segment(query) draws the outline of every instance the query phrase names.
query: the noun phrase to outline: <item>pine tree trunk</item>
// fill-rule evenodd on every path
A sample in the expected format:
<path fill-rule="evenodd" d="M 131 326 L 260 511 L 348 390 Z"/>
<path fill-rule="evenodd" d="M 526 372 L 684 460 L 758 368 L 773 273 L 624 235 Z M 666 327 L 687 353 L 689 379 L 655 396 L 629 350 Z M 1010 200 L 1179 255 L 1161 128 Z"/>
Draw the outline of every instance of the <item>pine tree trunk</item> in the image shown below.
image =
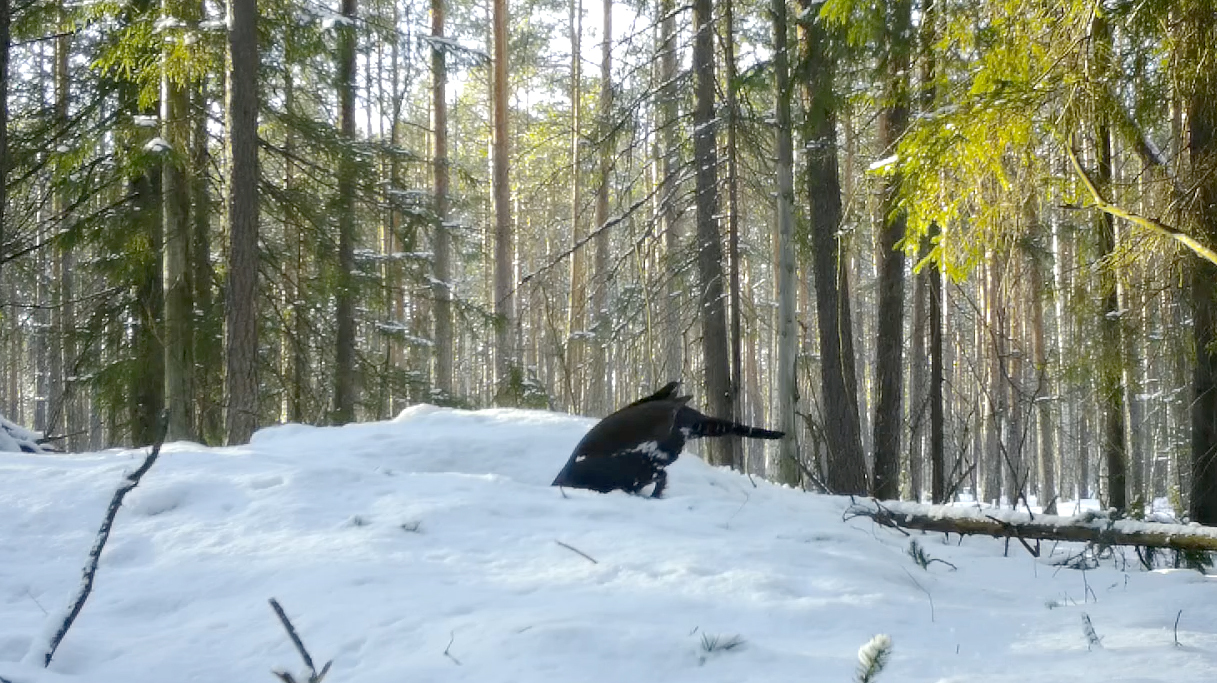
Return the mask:
<path fill-rule="evenodd" d="M 493 89 L 493 191 L 495 221 L 494 258 L 494 304 L 496 333 L 495 344 L 495 375 L 497 400 L 502 404 L 514 405 L 515 398 L 506 385 L 515 369 L 515 355 L 511 344 L 515 321 L 513 286 L 513 232 L 510 205 L 508 119 L 508 10 L 506 0 L 493 0 L 494 66 Z"/>
<path fill-rule="evenodd" d="M 776 295 L 778 302 L 778 338 L 777 365 L 774 371 L 777 377 L 777 423 L 785 435 L 779 446 L 778 481 L 795 486 L 801 479 L 801 471 L 798 466 L 799 450 L 797 411 L 798 398 L 797 365 L 798 338 L 796 325 L 798 280 L 796 276 L 796 247 L 794 231 L 793 144 L 789 66 L 787 6 L 785 0 L 771 0 L 774 42 L 773 68 L 775 73 L 776 113 L 775 147 L 776 157 L 777 202 L 776 225 L 778 253 Z"/>
<path fill-rule="evenodd" d="M 343 149 L 337 181 L 337 217 L 338 231 L 336 287 L 336 346 L 334 408 L 332 418 L 333 424 L 345 424 L 354 421 L 357 389 L 355 358 L 355 285 L 352 273 L 354 269 L 355 217 L 355 165 L 352 157 L 353 149 Z M 341 0 L 341 14 L 348 23 L 340 27 L 337 60 L 337 82 L 339 101 L 339 134 L 347 146 L 355 144 L 356 28 L 357 0 Z"/>
<path fill-rule="evenodd" d="M 715 96 L 714 29 L 711 0 L 692 0 L 694 43 L 692 67 L 695 83 L 695 98 L 693 147 L 695 168 L 697 259 L 699 278 L 699 302 L 705 370 L 706 403 L 710 414 L 718 416 L 731 415 L 729 356 L 724 291 L 721 237 L 717 217 L 718 204 Z M 708 463 L 717 466 L 732 465 L 731 449 L 724 439 L 711 440 L 706 449 Z"/>
<path fill-rule="evenodd" d="M 447 224 L 449 197 L 449 166 L 446 93 L 447 73 L 445 53 L 441 43 L 437 42 L 432 45 L 431 63 L 432 71 L 432 94 L 434 145 L 435 252 L 433 294 L 434 300 L 435 371 L 435 387 L 446 397 L 453 397 L 452 381 L 454 353 L 451 303 L 452 299 L 451 236 Z M 445 34 L 445 11 L 444 0 L 431 0 L 432 37 L 442 39 Z"/>
<path fill-rule="evenodd" d="M 228 400 L 226 419 L 226 444 L 247 443 L 258 422 L 257 352 L 258 348 L 257 319 L 258 232 L 258 159 L 257 124 L 258 106 L 257 77 L 259 58 L 257 39 L 257 0 L 230 0 L 228 4 L 230 64 L 228 87 L 229 181 L 228 185 L 229 269 L 226 303 L 227 337 L 226 393 Z"/>
<path fill-rule="evenodd" d="M 582 143 L 580 132 L 582 113 L 581 65 L 582 23 L 583 6 L 581 0 L 570 0 L 570 39 L 573 47 L 571 57 L 571 131 L 570 138 L 571 160 L 571 185 L 570 208 L 571 234 L 570 285 L 567 311 L 565 349 L 565 390 L 568 409 L 577 412 L 587 410 L 584 365 L 587 346 L 585 335 L 587 324 L 586 308 L 587 304 L 587 250 L 581 245 L 586 236 L 581 219 L 581 149 Z"/>
<path fill-rule="evenodd" d="M 211 238 L 212 202 L 208 169 L 210 160 L 209 146 L 210 138 L 208 116 L 195 116 L 192 135 L 191 190 L 193 196 L 191 257 L 194 310 L 192 314 L 192 356 L 195 360 L 196 433 L 201 442 L 211 444 L 222 443 L 224 438 L 222 401 L 223 389 L 223 314 L 217 309 L 213 284 L 215 274 L 211 262 Z M 208 101 L 206 79 L 201 79 L 196 83 L 193 106 L 197 112 L 207 111 Z"/>
<path fill-rule="evenodd" d="M 908 462 L 909 498 L 920 503 L 924 488 L 925 436 L 928 429 L 928 382 L 929 368 L 927 348 L 928 308 L 928 268 L 914 275 L 913 290 L 913 311 L 909 362 L 907 419 L 909 427 Z M 918 258 L 923 259 L 929 256 L 930 245 L 924 242 Z"/>
<path fill-rule="evenodd" d="M 726 101 L 726 125 L 728 246 L 730 321 L 730 381 L 729 400 L 732 420 L 743 423 L 741 398 L 742 384 L 742 323 L 740 269 L 740 216 L 737 133 L 739 125 L 738 85 L 735 48 L 733 0 L 720 3 L 723 20 L 724 70 Z M 736 435 L 722 439 L 730 453 L 730 461 L 733 468 L 742 471 L 743 467 L 742 439 Z"/>
<path fill-rule="evenodd" d="M 825 434 L 827 448 L 826 483 L 831 492 L 861 494 L 867 491 L 867 472 L 861 444 L 861 428 L 858 408 L 847 257 L 841 229 L 842 211 L 836 133 L 836 104 L 833 92 L 833 65 L 828 56 L 828 38 L 820 21 L 815 19 L 818 5 L 809 0 L 799 0 L 800 11 L 808 20 L 799 24 L 800 66 L 797 82 L 801 82 L 805 116 L 801 133 L 803 149 L 808 150 L 805 181 L 809 199 L 808 214 L 810 225 L 822 369 L 821 376 Z"/>
<path fill-rule="evenodd" d="M 663 332 L 663 363 L 660 375 L 667 381 L 680 379 L 683 371 L 684 343 L 681 322 L 682 303 L 684 292 L 678 278 L 680 252 L 682 235 L 677 213 L 676 200 L 679 185 L 676 181 L 679 165 L 676 129 L 678 125 L 680 93 L 676 86 L 678 47 L 676 37 L 675 0 L 662 0 L 659 4 L 661 36 L 659 50 L 660 89 L 658 106 L 660 119 L 660 177 L 659 204 L 660 226 L 664 241 L 664 271 L 666 279 Z"/>
<path fill-rule="evenodd" d="M 194 427 L 194 362 L 192 355 L 193 306 L 189 259 L 191 238 L 190 208 L 191 196 L 184 163 L 189 157 L 189 95 L 186 87 L 172 78 L 169 62 L 173 44 L 167 42 L 162 52 L 161 113 L 162 135 L 176 154 L 162 162 L 162 201 L 164 240 L 163 279 L 162 286 L 165 297 L 163 332 L 165 355 L 165 388 L 166 406 L 169 411 L 167 440 L 197 440 Z M 162 14 L 164 18 L 189 19 L 186 9 L 178 0 L 162 0 Z"/>
<path fill-rule="evenodd" d="M 146 445 L 156 442 L 160 412 L 164 405 L 164 349 L 157 331 L 164 300 L 161 275 L 162 268 L 161 261 L 163 232 L 161 224 L 162 215 L 159 203 L 161 195 L 161 173 L 159 168 L 153 167 L 144 174 L 133 179 L 133 202 L 138 208 L 138 228 L 147 238 L 152 249 L 152 256 L 142 265 L 136 285 L 136 300 L 138 304 L 133 312 L 135 321 L 131 335 L 130 354 L 139 361 L 133 364 L 128 415 L 132 445 Z"/>
<path fill-rule="evenodd" d="M 1108 473 L 1108 506 L 1122 511 L 1127 508 L 1127 450 L 1125 441 L 1124 398 L 1121 374 L 1121 323 L 1115 272 L 1110 262 L 1116 247 L 1114 218 L 1104 211 L 1098 216 L 1099 258 L 1101 263 L 1100 288 L 1102 318 L 1098 321 L 1102 342 L 1099 358 L 1099 398 L 1103 414 L 1103 457 Z M 1096 114 L 1096 146 L 1097 166 L 1096 183 L 1105 196 L 1110 196 L 1113 167 L 1110 125 L 1105 111 L 1099 110 Z M 1100 78 L 1107 79 L 1111 67 L 1112 33 L 1104 12 L 1095 12 L 1091 33 L 1095 36 L 1095 64 Z"/>
<path fill-rule="evenodd" d="M 945 426 L 943 387 L 943 322 L 942 309 L 943 295 L 941 271 L 937 263 L 927 264 L 926 282 L 928 310 L 928 353 L 930 361 L 930 371 L 927 401 L 929 405 L 929 431 L 930 491 L 932 503 L 943 503 L 946 493 Z M 922 110 L 928 114 L 937 104 L 937 68 L 935 48 L 939 7 L 937 0 L 922 0 L 919 44 L 921 55 Z M 925 238 L 932 245 L 939 236 L 940 229 L 938 223 L 932 223 Z"/>
<path fill-rule="evenodd" d="M 874 430 L 874 467 L 873 492 L 878 498 L 891 499 L 899 496 L 899 470 L 902 426 L 904 287 L 904 253 L 898 246 L 905 233 L 905 214 L 899 206 L 900 175 L 894 172 L 886 179 L 881 206 L 883 225 L 880 238 L 880 269 L 878 283 L 878 309 L 876 347 L 876 396 Z M 911 0 L 896 0 L 886 4 L 888 15 L 885 24 L 885 51 L 883 62 L 885 85 L 884 102 L 879 118 L 880 145 L 886 155 L 895 153 L 896 147 L 907 126 L 910 103 L 908 76 L 911 47 Z"/>
<path fill-rule="evenodd" d="M 1190 509 L 1192 520 L 1203 524 L 1217 524 L 1217 265 L 1194 258 L 1191 265 L 1191 289 L 1193 320 L 1193 344 L 1197 358 L 1192 381 L 1191 427 L 1192 477 Z M 1188 105 L 1189 143 L 1192 176 L 1199 185 L 1196 221 L 1199 240 L 1210 245 L 1217 244 L 1217 74 L 1210 68 L 1199 68 Z M 1189 3 L 1186 21 L 1189 30 L 1190 48 L 1197 55 L 1217 44 L 1217 28 L 1212 19 L 1215 8 L 1212 0 L 1195 0 Z"/>
<path fill-rule="evenodd" d="M 7 255 L 3 250 L 9 239 L 7 228 L 7 184 L 9 165 L 8 136 L 7 131 L 9 115 L 8 99 L 9 87 L 9 69 L 11 38 L 11 0 L 0 0 L 0 263 Z"/>
<path fill-rule="evenodd" d="M 57 383 L 60 391 L 63 431 L 67 438 L 61 445 L 71 452 L 78 452 L 82 444 L 83 425 L 79 409 L 80 402 L 75 390 L 76 360 L 74 285 L 74 251 L 70 245 L 56 244 L 56 281 L 58 301 L 55 311 L 58 348 L 56 356 L 59 377 Z M 69 123 L 69 62 L 70 36 L 65 33 L 55 37 L 55 107 L 56 125 L 59 131 L 66 134 Z M 60 222 L 61 231 L 69 224 L 68 201 L 63 191 L 59 189 L 54 196 L 53 213 Z M 64 21 L 64 6 L 60 2 L 58 10 L 60 21 Z"/>
<path fill-rule="evenodd" d="M 611 324 L 607 309 L 610 282 L 609 263 L 610 240 L 609 231 L 605 227 L 609 219 L 609 192 L 615 136 L 612 132 L 613 127 L 612 40 L 612 0 L 603 0 L 603 15 L 602 55 L 600 79 L 601 85 L 597 115 L 598 169 L 594 219 L 593 223 L 596 234 L 594 238 L 592 290 L 591 296 L 594 337 L 592 341 L 588 380 L 588 405 L 593 415 L 602 416 L 612 411 L 609 398 L 607 348 L 612 342 Z"/>
<path fill-rule="evenodd" d="M 1005 422 L 1005 396 L 1001 365 L 1003 361 L 1001 343 L 1004 333 L 1002 328 L 999 298 L 1002 278 L 999 256 L 990 251 L 987 256 L 984 280 L 984 320 L 977 329 L 976 350 L 985 349 L 984 430 L 983 452 L 977 454 L 978 468 L 983 472 L 982 501 L 1000 504 L 1003 466 L 1001 452 L 1003 426 Z"/>
<path fill-rule="evenodd" d="M 1036 426 L 1038 431 L 1036 459 L 1039 476 L 1037 498 L 1039 504 L 1047 514 L 1055 514 L 1057 491 L 1058 452 L 1054 441 L 1054 432 L 1052 422 L 1052 405 L 1057 401 L 1055 375 L 1049 364 L 1043 312 L 1045 292 L 1045 274 L 1041 254 L 1029 253 L 1029 285 L 1031 301 L 1034 365 L 1040 390 L 1035 409 Z"/>

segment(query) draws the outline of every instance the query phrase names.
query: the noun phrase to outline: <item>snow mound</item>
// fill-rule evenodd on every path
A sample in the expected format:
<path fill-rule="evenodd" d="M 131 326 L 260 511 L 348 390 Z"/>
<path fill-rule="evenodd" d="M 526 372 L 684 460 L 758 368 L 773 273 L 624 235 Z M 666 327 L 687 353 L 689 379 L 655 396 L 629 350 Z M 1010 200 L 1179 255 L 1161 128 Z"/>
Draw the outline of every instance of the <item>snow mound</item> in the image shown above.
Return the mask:
<path fill-rule="evenodd" d="M 301 662 L 266 600 L 280 601 L 318 664 L 334 660 L 327 680 L 357 683 L 420 681 L 730 682 L 852 680 L 862 646 L 879 633 L 890 634 L 892 653 L 878 681 L 964 681 L 1089 680 L 1211 682 L 1217 659 L 1217 585 L 1197 572 L 1139 572 L 1132 556 L 1125 569 L 1059 570 L 1049 564 L 1077 547 L 1038 560 L 996 539 L 944 543 L 940 535 L 905 536 L 861 518 L 842 520 L 848 499 L 807 494 L 708 466 L 689 454 L 670 468 L 670 493 L 664 500 L 554 488 L 548 485 L 593 420 L 539 411 L 464 411 L 414 405 L 390 421 L 325 428 L 287 425 L 260 430 L 247 446 L 220 448 L 170 443 L 119 514 L 90 600 L 47 671 L 21 662 L 53 614 L 69 599 L 113 489 L 142 459 L 142 450 L 55 456 L 0 454 L 0 676 L 15 683 L 143 683 L 269 680 L 271 668 L 299 673 Z M 913 538 L 929 556 L 947 561 L 922 569 L 907 556 Z M 1091 652 L 1081 624 L 1087 613 L 1103 649 Z"/>
<path fill-rule="evenodd" d="M 0 452 L 11 452 L 42 453 L 46 451 L 39 443 L 41 435 L 14 423 L 0 415 Z"/>

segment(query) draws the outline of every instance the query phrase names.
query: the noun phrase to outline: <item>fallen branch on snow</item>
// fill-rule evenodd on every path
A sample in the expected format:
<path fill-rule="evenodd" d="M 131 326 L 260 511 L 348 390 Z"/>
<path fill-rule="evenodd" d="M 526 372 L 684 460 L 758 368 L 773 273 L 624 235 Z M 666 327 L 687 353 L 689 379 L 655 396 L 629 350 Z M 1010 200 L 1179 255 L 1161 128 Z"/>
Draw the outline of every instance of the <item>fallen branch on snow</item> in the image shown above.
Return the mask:
<path fill-rule="evenodd" d="M 305 647 L 297 632 L 281 606 L 275 598 L 270 598 L 269 603 L 279 619 L 304 662 L 307 668 L 307 677 L 299 683 L 322 683 L 332 664 L 332 660 L 328 661 L 323 667 L 321 671 L 317 672 L 314 666 L 313 659 Z M 296 679 L 288 672 L 274 669 L 273 673 L 285 683 L 297 683 Z"/>
<path fill-rule="evenodd" d="M 109 536 L 113 523 L 126 495 L 139 484 L 143 475 L 147 473 L 156 461 L 165 438 L 168 424 L 168 410 L 161 412 L 157 439 L 148 455 L 140 467 L 126 476 L 114 494 L 90 552 L 83 572 L 81 585 L 61 624 L 51 638 L 43 658 L 44 668 L 49 666 L 57 649 L 81 611 L 91 592 L 101 555 Z"/>
<path fill-rule="evenodd" d="M 1217 528 L 1198 525 L 1169 524 L 1125 519 L 1114 519 L 1103 513 L 1089 513 L 1074 517 L 1051 515 L 1035 515 L 1011 510 L 929 505 L 892 501 L 855 501 L 846 512 L 847 516 L 865 516 L 884 526 L 895 528 L 970 535 L 985 535 L 993 537 L 1094 543 L 1103 546 L 1135 546 L 1165 548 L 1181 551 L 1217 552 Z"/>

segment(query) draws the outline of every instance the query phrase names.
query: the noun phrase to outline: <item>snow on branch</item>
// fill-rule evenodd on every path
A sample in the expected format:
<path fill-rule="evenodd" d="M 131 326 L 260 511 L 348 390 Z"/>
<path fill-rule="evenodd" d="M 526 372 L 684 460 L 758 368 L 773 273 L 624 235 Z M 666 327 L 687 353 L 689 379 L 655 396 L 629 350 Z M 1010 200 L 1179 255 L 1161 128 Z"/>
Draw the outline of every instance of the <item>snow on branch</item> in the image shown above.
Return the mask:
<path fill-rule="evenodd" d="M 1217 528 L 1198 525 L 1171 524 L 1114 518 L 1104 513 L 1088 513 L 1077 516 L 1035 515 L 1015 510 L 918 504 L 895 501 L 856 501 L 846 512 L 847 516 L 865 516 L 882 525 L 894 528 L 1006 538 L 1083 542 L 1109 546 L 1117 545 L 1168 548 L 1180 551 L 1217 551 Z"/>

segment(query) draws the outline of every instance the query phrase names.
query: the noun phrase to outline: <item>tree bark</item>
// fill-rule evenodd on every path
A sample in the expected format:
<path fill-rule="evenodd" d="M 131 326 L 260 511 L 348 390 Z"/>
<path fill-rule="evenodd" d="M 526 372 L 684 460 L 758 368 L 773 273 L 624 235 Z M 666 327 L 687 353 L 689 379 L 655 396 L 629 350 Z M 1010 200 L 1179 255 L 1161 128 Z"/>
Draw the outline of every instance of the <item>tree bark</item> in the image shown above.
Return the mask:
<path fill-rule="evenodd" d="M 706 401 L 711 415 L 731 416 L 729 356 L 724 291 L 721 236 L 717 218 L 718 201 L 715 97 L 714 30 L 711 0 L 693 0 L 694 47 L 692 69 L 695 80 L 694 147 L 698 265 L 700 295 L 699 299 L 705 372 Z M 725 440 L 714 439 L 707 446 L 707 461 L 714 466 L 728 466 L 732 464 L 731 448 Z"/>
<path fill-rule="evenodd" d="M 1074 517 L 1064 517 L 1053 515 L 1035 515 L 1006 511 L 990 511 L 974 508 L 949 508 L 898 502 L 869 501 L 852 506 L 846 514 L 869 517 L 879 524 L 889 527 L 965 535 L 985 535 L 1000 538 L 1094 543 L 1104 547 L 1117 545 L 1166 548 L 1182 551 L 1217 551 L 1217 528 L 1155 523 L 1136 520 L 1114 520 L 1102 515 L 1091 514 Z"/>
<path fill-rule="evenodd" d="M 929 434 L 930 488 L 931 502 L 945 503 L 946 487 L 945 440 L 945 416 L 943 390 L 943 322 L 942 309 L 943 295 L 941 269 L 935 261 L 924 266 L 928 269 L 925 279 L 928 308 L 928 354 L 930 362 L 930 373 L 927 399 L 930 413 Z M 932 112 L 937 102 L 937 65 L 935 47 L 940 6 L 938 0 L 921 0 L 921 21 L 919 39 L 921 58 L 921 108 L 924 113 Z M 931 244 L 935 244 L 940 232 L 939 224 L 932 223 L 925 238 Z"/>
<path fill-rule="evenodd" d="M 257 185 L 259 180 L 257 126 L 258 104 L 257 77 L 259 62 L 257 39 L 258 0 L 230 0 L 228 5 L 230 62 L 228 79 L 229 191 L 228 213 L 229 227 L 229 271 L 226 301 L 227 321 L 227 383 L 226 443 L 231 444 L 247 443 L 258 422 L 258 392 L 257 369 L 258 336 L 257 325 L 258 227 L 259 206 Z"/>
<path fill-rule="evenodd" d="M 356 335 L 354 278 L 355 204 L 355 165 L 350 147 L 355 143 L 356 32 L 354 24 L 357 12 L 357 0 L 342 0 L 341 13 L 347 23 L 341 26 L 338 33 L 337 82 L 339 101 L 339 133 L 348 148 L 342 150 L 337 187 L 337 218 L 338 230 L 336 288 L 336 340 L 334 408 L 332 418 L 334 424 L 345 424 L 354 420 L 357 391 L 355 360 Z"/>
<path fill-rule="evenodd" d="M 836 132 L 836 106 L 833 90 L 833 66 L 827 51 L 828 36 L 816 15 L 819 5 L 809 0 L 800 0 L 800 10 L 805 19 L 799 26 L 800 62 L 799 81 L 802 85 L 805 116 L 801 132 L 803 148 L 807 151 L 806 179 L 818 321 L 821 348 L 823 420 L 828 451 L 826 463 L 827 486 L 832 492 L 861 494 L 867 490 L 867 472 L 862 450 L 849 289 L 848 268 L 844 238 L 841 233 L 842 212 Z"/>
<path fill-rule="evenodd" d="M 75 306 L 75 255 L 73 246 L 57 243 L 56 254 L 57 283 L 59 300 L 55 312 L 57 319 L 55 325 L 59 337 L 58 361 L 60 372 L 61 403 L 63 414 L 63 431 L 66 437 L 63 445 L 70 453 L 82 450 L 85 428 L 78 391 L 77 352 Z M 65 32 L 55 38 L 55 113 L 57 129 L 64 135 L 68 133 L 70 94 L 69 54 L 71 47 L 71 37 Z M 55 193 L 53 212 L 60 224 L 59 231 L 64 232 L 70 224 L 68 197 L 63 189 Z M 66 14 L 64 4 L 60 2 L 58 8 L 60 23 L 64 22 Z"/>
<path fill-rule="evenodd" d="M 1054 374 L 1050 366 L 1043 316 L 1045 289 L 1044 256 L 1033 252 L 1028 254 L 1032 316 L 1034 367 L 1040 386 L 1040 393 L 1034 409 L 1038 433 L 1036 455 L 1039 483 L 1037 496 L 1039 505 L 1049 514 L 1055 514 L 1058 492 L 1057 487 L 1058 455 L 1052 423 L 1052 405 L 1059 400 L 1055 392 Z"/>
<path fill-rule="evenodd" d="M 798 402 L 797 363 L 798 340 L 796 322 L 797 309 L 796 248 L 794 230 L 793 143 L 788 46 L 788 23 L 786 0 L 771 0 L 774 42 L 773 66 L 775 82 L 776 106 L 775 150 L 776 154 L 777 206 L 776 221 L 778 253 L 776 295 L 778 302 L 778 359 L 775 371 L 777 378 L 777 407 L 779 429 L 786 434 L 779 445 L 778 481 L 793 485 L 800 482 L 798 426 L 796 411 Z"/>
<path fill-rule="evenodd" d="M 665 292 L 662 377 L 670 381 L 680 379 L 683 370 L 684 342 L 681 323 L 682 302 L 684 298 L 684 289 L 678 280 L 680 247 L 682 238 L 675 198 L 679 187 L 675 177 L 679 167 L 679 151 L 676 133 L 678 124 L 680 94 L 676 86 L 678 49 L 676 37 L 675 0 L 662 0 L 659 4 L 661 36 L 659 50 L 660 89 L 658 106 L 660 118 L 660 160 L 659 219 L 664 242 L 664 269 L 666 280 Z"/>
<path fill-rule="evenodd" d="M 610 231 L 605 227 L 609 219 L 609 188 L 616 137 L 613 133 L 612 34 L 612 0 L 604 0 L 602 5 L 603 13 L 603 27 L 599 100 L 597 114 L 598 165 L 594 220 L 592 292 L 591 297 L 594 336 L 592 340 L 588 378 L 589 384 L 587 402 L 592 415 L 603 416 L 613 411 L 609 395 L 607 348 L 612 341 L 611 324 L 607 309 L 611 276 L 609 272 Z"/>
<path fill-rule="evenodd" d="M 1192 478 L 1190 508 L 1191 519 L 1202 524 L 1217 524 L 1217 265 L 1194 258 L 1191 267 L 1191 291 L 1193 318 L 1193 344 L 1197 358 L 1192 381 L 1191 426 Z M 1189 143 L 1192 176 L 1199 185 L 1196 220 L 1200 240 L 1207 244 L 1217 244 L 1217 74 L 1212 69 L 1197 67 L 1196 80 L 1188 101 Z M 1217 44 L 1217 28 L 1212 19 L 1215 8 L 1212 0 L 1195 0 L 1188 3 L 1186 25 L 1190 49 L 1197 55 Z M 1201 64 L 1199 58 L 1191 64 Z"/>
<path fill-rule="evenodd" d="M 452 295 L 451 238 L 447 223 L 449 198 L 449 169 L 446 90 L 447 76 L 445 53 L 441 42 L 445 33 L 445 11 L 444 0 L 431 0 L 432 36 L 441 40 L 433 43 L 431 52 L 434 147 L 435 253 L 433 292 L 435 301 L 433 310 L 435 330 L 435 387 L 447 397 L 452 397 L 452 382 L 454 355 L 451 304 Z"/>
<path fill-rule="evenodd" d="M 1102 317 L 1099 322 L 1102 341 L 1099 357 L 1099 397 L 1103 414 L 1103 456 L 1108 472 L 1108 506 L 1121 511 L 1127 509 L 1127 450 L 1125 441 L 1124 398 L 1121 361 L 1121 324 L 1115 272 L 1110 262 L 1116 248 L 1114 219 L 1111 214 L 1104 212 L 1098 216 L 1099 258 L 1102 263 L 1099 280 Z M 1110 196 L 1112 169 L 1111 129 L 1106 112 L 1101 109 L 1096 112 L 1097 187 L 1106 196 Z M 1104 11 L 1095 12 L 1092 29 L 1095 40 L 1095 63 L 1100 79 L 1107 80 L 1111 66 L 1112 32 Z"/>
<path fill-rule="evenodd" d="M 189 96 L 187 88 L 173 79 L 170 61 L 174 44 L 167 42 L 162 49 L 161 106 L 162 135 L 175 153 L 162 163 L 162 201 L 164 240 L 163 279 L 162 287 L 165 295 L 163 330 L 165 357 L 165 395 L 169 418 L 167 438 L 171 440 L 197 440 L 194 425 L 194 362 L 192 355 L 193 306 L 189 262 L 191 236 L 190 207 L 191 199 L 185 164 L 189 156 Z M 189 18 L 187 8 L 179 0 L 162 0 L 162 17 L 180 20 Z"/>
<path fill-rule="evenodd" d="M 493 48 L 494 54 L 493 93 L 493 191 L 495 222 L 494 259 L 494 304 L 496 332 L 495 351 L 495 377 L 499 401 L 514 404 L 514 398 L 508 390 L 506 384 L 515 368 L 515 356 L 512 343 L 515 320 L 513 286 L 513 235 L 510 201 L 509 168 L 508 91 L 508 10 L 506 0 L 493 0 Z"/>
<path fill-rule="evenodd" d="M 8 99 L 10 50 L 11 46 L 11 0 L 0 0 L 0 264 L 7 256 L 7 245 L 9 238 L 7 211 L 7 181 L 10 162 L 7 130 L 9 115 Z"/>
<path fill-rule="evenodd" d="M 903 425 L 901 403 L 903 387 L 904 253 L 898 246 L 904 237 L 906 220 L 903 210 L 899 208 L 900 175 L 896 171 L 886 178 L 881 205 L 883 227 L 881 232 L 876 349 L 876 396 L 874 430 L 874 464 L 873 493 L 887 500 L 899 495 L 900 438 Z M 884 102 L 879 118 L 880 145 L 885 155 L 893 154 L 907 125 L 910 104 L 908 75 L 911 47 L 911 0 L 895 0 L 885 4 L 888 10 L 885 32 L 883 71 L 885 82 Z"/>
<path fill-rule="evenodd" d="M 724 28 L 723 34 L 726 107 L 726 125 L 728 248 L 730 319 L 730 380 L 729 399 L 731 419 L 743 423 L 741 398 L 742 386 L 742 299 L 740 277 L 740 216 L 737 131 L 739 126 L 738 85 L 735 49 L 733 0 L 721 3 Z M 730 434 L 723 439 L 730 454 L 731 467 L 743 471 L 743 457 L 742 438 Z"/>
<path fill-rule="evenodd" d="M 215 274 L 212 264 L 211 220 L 213 211 L 210 184 L 209 120 L 207 116 L 194 116 L 191 146 L 192 191 L 191 275 L 190 279 L 193 289 L 192 334 L 193 346 L 191 354 L 196 363 L 195 388 L 196 412 L 196 434 L 201 443 L 216 444 L 224 441 L 223 387 L 224 355 L 224 314 L 218 308 L 213 287 Z M 193 105 L 198 112 L 206 111 L 209 102 L 206 79 L 200 79 L 195 85 Z"/>
<path fill-rule="evenodd" d="M 570 207 L 571 234 L 570 285 L 567 311 L 565 349 L 565 374 L 567 405 L 571 411 L 586 410 L 586 391 L 584 367 L 587 345 L 585 332 L 587 325 L 587 283 L 586 250 L 580 246 L 587 235 L 581 219 L 581 160 L 582 80 L 581 55 L 583 6 L 581 0 L 570 0 L 570 38 L 572 46 L 570 99 L 571 103 L 571 184 Z"/>

